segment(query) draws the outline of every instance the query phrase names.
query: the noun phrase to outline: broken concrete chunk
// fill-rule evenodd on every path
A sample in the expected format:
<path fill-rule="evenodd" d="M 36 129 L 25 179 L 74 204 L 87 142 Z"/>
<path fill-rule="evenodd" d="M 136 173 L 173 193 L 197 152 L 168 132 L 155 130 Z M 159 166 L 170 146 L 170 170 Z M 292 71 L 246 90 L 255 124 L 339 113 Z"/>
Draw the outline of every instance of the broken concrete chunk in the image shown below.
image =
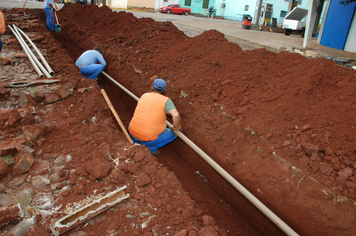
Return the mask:
<path fill-rule="evenodd" d="M 34 162 L 34 159 L 32 155 L 27 153 L 25 154 L 21 154 L 16 158 L 14 167 L 13 168 L 13 172 L 18 175 L 20 175 L 26 173 L 30 169 Z"/>
<path fill-rule="evenodd" d="M 41 91 L 39 92 L 35 92 L 34 95 L 34 99 L 36 102 L 40 102 L 44 101 L 46 96 L 45 97 L 45 92 Z"/>
<path fill-rule="evenodd" d="M 5 100 L 9 97 L 10 93 L 10 92 L 9 90 L 4 88 L 5 87 L 0 87 L 0 100 Z"/>
<path fill-rule="evenodd" d="M 19 137 L 19 138 L 14 139 L 4 142 L 0 143 L 0 156 L 4 156 L 11 155 L 18 153 L 18 149 L 20 149 L 20 145 L 24 144 L 25 143 L 25 139 L 23 137 Z"/>
<path fill-rule="evenodd" d="M 9 195 L 5 193 L 1 193 L 0 196 L 0 205 L 3 206 L 8 204 L 12 202 L 13 200 Z"/>
<path fill-rule="evenodd" d="M 61 98 L 56 94 L 48 94 L 45 99 L 45 104 L 49 104 L 57 102 L 61 100 Z"/>
<path fill-rule="evenodd" d="M 21 124 L 24 125 L 28 125 L 33 124 L 36 120 L 35 121 L 35 117 L 32 113 L 28 112 L 22 117 L 21 122 Z"/>
<path fill-rule="evenodd" d="M 43 136 L 42 130 L 39 126 L 35 125 L 29 125 L 31 126 L 26 126 L 22 128 L 23 132 L 24 132 L 26 141 L 31 142 L 32 144 L 36 143 L 36 141 L 41 138 L 42 138 L 42 134 Z"/>
<path fill-rule="evenodd" d="M 67 83 L 63 85 L 54 92 L 60 97 L 60 98 L 65 99 L 65 98 L 73 95 L 73 85 L 71 83 Z"/>
<path fill-rule="evenodd" d="M 8 223 L 13 222 L 13 221 L 22 219 L 24 217 L 24 213 L 21 208 L 21 205 L 18 203 L 7 206 L 5 206 L 0 208 L 0 227 L 1 227 L 8 224 Z"/>
<path fill-rule="evenodd" d="M 13 126 L 13 124 L 17 121 L 21 119 L 20 113 L 18 111 L 11 109 L 0 109 L 0 127 L 6 128 L 4 127 L 9 127 Z"/>
<path fill-rule="evenodd" d="M 0 157 L 0 178 L 4 177 L 8 172 L 10 169 L 7 163 L 8 162 L 6 162 L 2 159 Z"/>
<path fill-rule="evenodd" d="M 33 155 L 34 155 L 35 151 L 35 150 L 28 146 L 23 144 L 21 144 L 17 147 L 18 153 L 22 154 L 23 153 L 27 153 Z"/>
<path fill-rule="evenodd" d="M 31 182 L 33 187 L 36 188 L 41 189 L 46 186 L 50 184 L 51 183 L 50 180 L 49 180 L 47 175 L 40 175 L 36 176 L 32 177 L 32 178 Z"/>
<path fill-rule="evenodd" d="M 36 224 L 36 220 L 35 217 L 31 217 L 33 218 L 28 218 L 23 220 L 14 226 L 9 232 L 10 233 L 13 235 L 24 235 L 26 234 L 28 230 Z"/>
<path fill-rule="evenodd" d="M 23 91 L 20 91 L 19 94 L 19 106 L 23 107 L 27 107 L 36 105 L 36 103 L 32 96 L 27 92 Z"/>

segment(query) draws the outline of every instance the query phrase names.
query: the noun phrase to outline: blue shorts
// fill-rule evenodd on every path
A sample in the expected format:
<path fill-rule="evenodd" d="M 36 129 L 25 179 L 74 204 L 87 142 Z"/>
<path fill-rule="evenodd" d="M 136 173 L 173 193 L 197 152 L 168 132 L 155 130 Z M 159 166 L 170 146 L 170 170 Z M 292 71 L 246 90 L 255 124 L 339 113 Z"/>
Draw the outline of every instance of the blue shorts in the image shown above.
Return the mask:
<path fill-rule="evenodd" d="M 133 142 L 136 143 L 143 145 L 144 145 L 150 149 L 151 153 L 156 153 L 158 148 L 160 148 L 171 142 L 175 139 L 177 138 L 177 137 L 173 131 L 168 128 L 166 128 L 165 131 L 160 134 L 155 140 L 147 142 L 142 140 L 138 140 L 133 136 L 130 134 L 131 137 Z"/>

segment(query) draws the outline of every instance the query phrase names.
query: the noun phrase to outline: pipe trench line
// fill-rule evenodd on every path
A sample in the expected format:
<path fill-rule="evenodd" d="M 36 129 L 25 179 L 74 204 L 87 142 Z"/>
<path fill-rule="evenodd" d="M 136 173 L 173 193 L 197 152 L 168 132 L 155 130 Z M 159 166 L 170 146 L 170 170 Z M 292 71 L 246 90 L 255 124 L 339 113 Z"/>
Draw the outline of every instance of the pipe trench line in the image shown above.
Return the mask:
<path fill-rule="evenodd" d="M 236 180 L 227 172 L 220 166 L 211 158 L 197 146 L 182 133 L 179 131 L 174 131 L 177 136 L 179 137 L 201 157 L 229 183 L 245 197 L 258 209 L 277 226 L 286 234 L 292 236 L 298 236 L 298 234 L 283 221 L 268 208 L 252 194 Z M 112 82 L 123 90 L 129 95 L 137 101 L 140 99 L 132 93 L 119 83 L 107 74 L 106 72 L 102 71 L 102 74 L 108 78 Z M 172 128 L 173 126 L 170 122 L 166 121 L 169 128 Z"/>

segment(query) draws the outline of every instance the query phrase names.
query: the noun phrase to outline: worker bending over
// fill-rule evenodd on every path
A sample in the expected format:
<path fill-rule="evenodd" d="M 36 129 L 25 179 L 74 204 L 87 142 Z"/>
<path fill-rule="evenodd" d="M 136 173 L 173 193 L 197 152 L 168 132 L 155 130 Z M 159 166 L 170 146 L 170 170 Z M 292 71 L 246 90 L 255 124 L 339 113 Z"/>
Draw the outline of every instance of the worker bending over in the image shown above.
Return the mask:
<path fill-rule="evenodd" d="M 101 49 L 99 47 L 95 47 L 93 50 L 89 50 L 83 53 L 77 60 L 75 64 L 77 66 L 78 66 L 82 75 L 90 79 L 97 79 L 98 75 L 103 71 L 106 66 L 106 63 L 101 53 Z M 99 62 L 101 64 L 96 64 Z"/>
<path fill-rule="evenodd" d="M 163 95 L 166 89 L 166 81 L 160 78 L 159 78 L 154 81 L 151 92 L 143 94 L 139 100 L 132 119 L 129 125 L 129 133 L 134 143 L 142 144 L 149 148 L 149 149 L 153 155 L 158 155 L 161 153 L 158 149 L 171 142 L 177 137 L 173 131 L 166 127 L 166 114 L 172 115 L 173 121 L 173 129 L 177 131 L 180 130 L 180 116 L 171 99 Z"/>

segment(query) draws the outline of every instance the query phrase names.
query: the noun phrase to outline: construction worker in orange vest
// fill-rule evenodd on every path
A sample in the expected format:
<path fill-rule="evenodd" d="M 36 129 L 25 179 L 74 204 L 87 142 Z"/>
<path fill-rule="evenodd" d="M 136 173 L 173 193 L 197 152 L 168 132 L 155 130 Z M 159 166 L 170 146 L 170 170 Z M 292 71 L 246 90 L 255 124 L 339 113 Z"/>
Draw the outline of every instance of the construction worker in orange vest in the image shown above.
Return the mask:
<path fill-rule="evenodd" d="M 159 78 L 154 81 L 151 92 L 143 94 L 139 100 L 132 119 L 129 125 L 129 133 L 134 143 L 145 145 L 151 152 L 155 156 L 160 154 L 159 148 L 173 141 L 177 136 L 173 131 L 166 127 L 166 114 L 171 115 L 173 120 L 173 129 L 177 131 L 181 130 L 180 122 L 181 120 L 180 115 L 173 103 L 169 98 L 164 95 L 166 88 L 166 81 L 160 78 Z"/>

